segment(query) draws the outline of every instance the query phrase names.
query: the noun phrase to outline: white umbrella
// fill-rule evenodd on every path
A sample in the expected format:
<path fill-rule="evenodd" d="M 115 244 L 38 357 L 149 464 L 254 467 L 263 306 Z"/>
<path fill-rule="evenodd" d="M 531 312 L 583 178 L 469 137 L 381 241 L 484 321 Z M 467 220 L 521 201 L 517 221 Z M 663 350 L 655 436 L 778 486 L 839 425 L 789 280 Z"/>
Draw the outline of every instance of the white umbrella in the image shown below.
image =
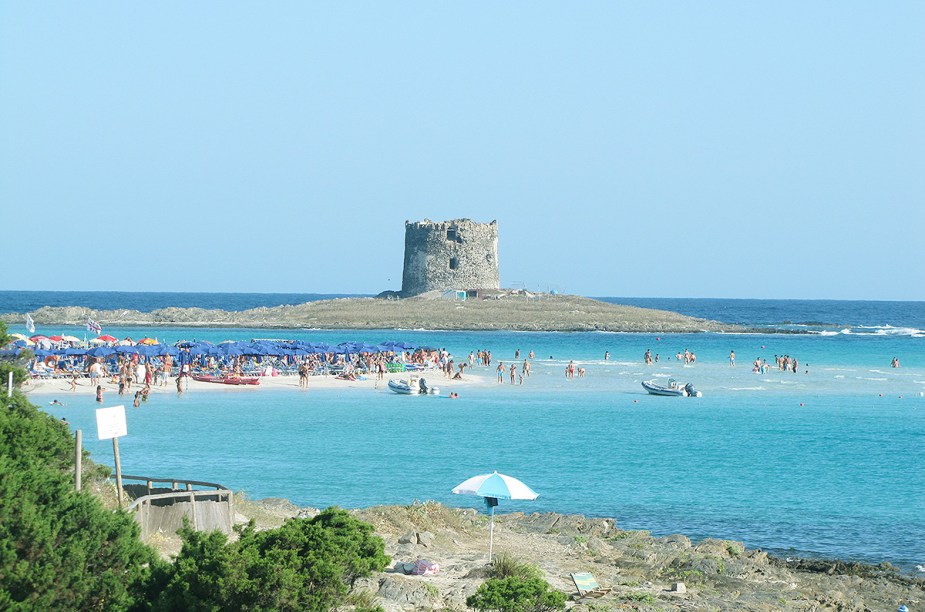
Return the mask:
<path fill-rule="evenodd" d="M 465 494 L 476 495 L 484 497 L 490 512 L 490 529 L 489 562 L 491 564 L 493 544 L 493 524 L 494 508 L 498 503 L 498 499 L 517 499 L 534 500 L 539 495 L 518 479 L 496 472 L 490 474 L 484 474 L 467 479 L 451 491 L 456 494 Z"/>

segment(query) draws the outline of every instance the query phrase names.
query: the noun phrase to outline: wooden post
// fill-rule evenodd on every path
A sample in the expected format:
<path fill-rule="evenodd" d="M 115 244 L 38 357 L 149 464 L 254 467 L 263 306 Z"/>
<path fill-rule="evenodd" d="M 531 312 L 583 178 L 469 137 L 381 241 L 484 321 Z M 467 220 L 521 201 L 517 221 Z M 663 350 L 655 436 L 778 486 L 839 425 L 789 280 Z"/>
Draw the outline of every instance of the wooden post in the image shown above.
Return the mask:
<path fill-rule="evenodd" d="M 77 492 L 81 491 L 82 485 L 82 430 L 78 429 L 76 432 L 76 441 L 75 445 L 76 449 L 75 456 L 75 487 Z"/>
<path fill-rule="evenodd" d="M 122 482 L 121 465 L 118 444 L 118 436 L 112 437 L 115 462 L 118 504 L 121 509 L 122 506 L 122 501 L 123 493 Z"/>
<path fill-rule="evenodd" d="M 196 510 L 196 502 L 195 493 L 191 491 L 190 496 L 191 509 L 193 520 L 193 526 L 195 530 L 199 531 L 199 523 Z"/>
<path fill-rule="evenodd" d="M 13 386 L 13 373 L 14 372 L 10 371 L 8 377 L 8 398 L 12 398 Z"/>

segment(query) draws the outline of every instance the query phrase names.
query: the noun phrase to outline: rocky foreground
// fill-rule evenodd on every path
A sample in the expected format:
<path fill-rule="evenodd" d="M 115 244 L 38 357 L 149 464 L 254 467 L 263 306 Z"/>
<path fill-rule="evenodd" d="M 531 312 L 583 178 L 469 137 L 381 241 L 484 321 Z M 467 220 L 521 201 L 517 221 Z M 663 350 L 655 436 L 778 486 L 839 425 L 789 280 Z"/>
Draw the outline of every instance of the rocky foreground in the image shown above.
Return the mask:
<path fill-rule="evenodd" d="M 673 312 L 611 304 L 584 297 L 501 291 L 487 298 L 459 301 L 444 299 L 437 294 L 402 299 L 350 298 L 317 301 L 291 306 L 263 307 L 239 312 L 193 308 L 167 308 L 144 312 L 123 309 L 95 310 L 78 306 L 64 307 L 44 307 L 30 313 L 38 325 L 84 325 L 89 317 L 105 326 L 158 326 L 353 329 L 507 330 L 518 331 L 591 331 L 680 333 L 745 331 L 740 327 L 685 316 Z M 22 323 L 24 312 L 1 315 L 3 321 L 12 324 Z"/>
<path fill-rule="evenodd" d="M 710 539 L 695 543 L 681 534 L 657 538 L 644 531 L 623 531 L 610 519 L 594 519 L 573 515 L 512 513 L 495 515 L 495 553 L 505 553 L 540 568 L 553 588 L 575 595 L 570 573 L 591 571 L 602 586 L 614 587 L 612 593 L 598 599 L 570 600 L 569 605 L 574 612 L 610 610 L 749 610 L 753 611 L 792 610 L 893 611 L 902 603 L 916 611 L 925 606 L 925 580 L 903 575 L 887 563 L 877 566 L 829 561 L 777 559 L 760 550 L 747 550 L 741 542 Z M 394 564 L 424 559 L 438 563 L 441 571 L 433 576 L 405 575 L 397 570 L 388 570 L 357 585 L 356 591 L 369 591 L 386 611 L 411 610 L 466 610 L 465 600 L 487 577 L 488 516 L 471 509 L 453 509 L 431 502 L 402 506 L 383 506 L 354 511 L 359 518 L 374 525 Z M 255 501 L 235 500 L 240 520 L 254 519 L 259 527 L 277 527 L 286 517 L 311 516 L 318 510 L 299 508 L 284 500 L 272 499 Z M 161 549 L 168 552 L 172 545 L 162 540 Z"/>

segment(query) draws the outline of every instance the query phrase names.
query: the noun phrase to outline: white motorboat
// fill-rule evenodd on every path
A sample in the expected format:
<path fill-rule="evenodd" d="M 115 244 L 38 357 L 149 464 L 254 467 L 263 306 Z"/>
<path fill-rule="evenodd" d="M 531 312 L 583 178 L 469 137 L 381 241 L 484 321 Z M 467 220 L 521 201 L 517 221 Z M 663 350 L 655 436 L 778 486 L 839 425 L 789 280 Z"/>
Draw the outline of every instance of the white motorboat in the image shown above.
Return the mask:
<path fill-rule="evenodd" d="M 702 397 L 702 393 L 694 389 L 692 383 L 688 383 L 684 385 L 670 378 L 667 385 L 661 385 L 653 381 L 642 381 L 642 385 L 649 394 L 662 396 L 700 397 Z"/>
<path fill-rule="evenodd" d="M 426 380 L 422 378 L 411 377 L 410 379 L 389 380 L 388 385 L 389 389 L 398 394 L 411 395 L 439 395 L 440 391 L 439 388 L 427 385 Z"/>

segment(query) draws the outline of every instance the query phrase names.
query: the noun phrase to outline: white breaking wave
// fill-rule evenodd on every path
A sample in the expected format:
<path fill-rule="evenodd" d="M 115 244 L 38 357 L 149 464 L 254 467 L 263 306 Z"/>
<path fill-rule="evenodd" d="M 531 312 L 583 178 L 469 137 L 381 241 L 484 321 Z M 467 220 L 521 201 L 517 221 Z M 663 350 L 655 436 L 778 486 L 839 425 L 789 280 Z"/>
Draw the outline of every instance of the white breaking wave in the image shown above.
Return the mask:
<path fill-rule="evenodd" d="M 868 333 L 874 335 L 879 335 L 883 336 L 890 335 L 913 336 L 920 336 L 925 334 L 925 330 L 921 330 L 916 328 L 906 327 L 896 327 L 889 325 L 884 325 L 882 326 L 858 326 L 859 333 Z M 865 330 L 863 332 L 859 330 Z"/>
<path fill-rule="evenodd" d="M 911 327 L 897 327 L 889 325 L 875 326 L 864 326 L 860 325 L 855 327 L 847 327 L 837 331 L 829 330 L 820 330 L 814 331 L 810 330 L 809 333 L 821 336 L 854 335 L 900 336 L 909 336 L 917 338 L 925 337 L 925 330 Z"/>

